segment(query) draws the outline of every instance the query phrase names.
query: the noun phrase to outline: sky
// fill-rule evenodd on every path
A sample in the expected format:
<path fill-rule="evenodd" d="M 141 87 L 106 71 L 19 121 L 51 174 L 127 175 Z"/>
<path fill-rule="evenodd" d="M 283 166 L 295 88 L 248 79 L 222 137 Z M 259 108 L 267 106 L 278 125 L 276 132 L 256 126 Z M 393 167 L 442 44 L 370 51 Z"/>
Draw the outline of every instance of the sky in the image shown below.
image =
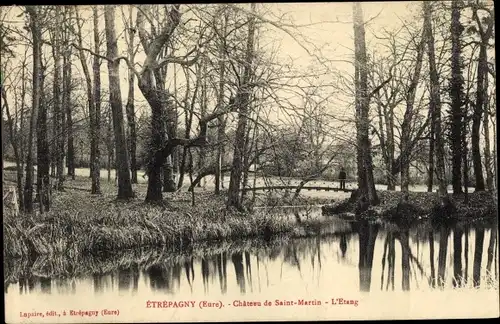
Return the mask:
<path fill-rule="evenodd" d="M 318 2 L 316 3 L 266 3 L 257 5 L 257 11 L 268 23 L 261 24 L 259 34 L 259 44 L 278 49 L 277 61 L 293 61 L 293 68 L 306 73 L 319 64 L 318 57 L 327 62 L 328 66 L 332 73 L 317 77 L 317 83 L 330 83 L 339 74 L 346 78 L 353 73 L 352 59 L 354 46 L 352 16 L 352 2 Z M 362 6 L 366 25 L 366 35 L 367 51 L 382 50 L 384 41 L 377 38 L 386 30 L 392 31 L 401 28 L 402 24 L 415 22 L 411 18 L 421 10 L 422 1 L 391 1 L 389 2 L 363 2 Z M 337 116 L 339 120 L 352 116 L 354 109 L 351 104 L 352 100 L 343 88 L 334 90 L 334 94 L 328 102 L 328 112 Z M 92 21 L 91 16 L 92 12 L 88 6 L 80 6 L 81 16 L 87 19 L 83 30 L 84 47 L 93 48 Z M 128 6 L 115 9 L 116 30 L 119 37 L 119 51 L 125 55 L 126 47 L 123 31 L 122 10 L 127 14 Z M 22 8 L 12 7 L 6 19 L 10 23 L 22 28 L 25 19 L 21 14 Z M 122 101 L 126 103 L 128 85 L 126 64 L 122 61 L 120 70 Z M 139 113 L 150 111 L 136 83 L 136 106 Z M 80 95 L 85 98 L 85 91 L 81 64 L 75 55 L 73 67 L 73 75 L 82 75 Z M 107 64 L 103 62 L 101 69 L 102 88 L 106 89 L 108 85 Z M 19 46 L 15 49 L 19 54 L 10 63 L 10 67 L 14 68 L 19 65 L 24 48 Z M 275 120 L 284 120 L 279 109 L 271 110 L 271 118 Z M 279 22 L 301 27 L 293 28 L 288 27 L 276 28 L 271 22 Z M 177 85 L 181 89 L 184 83 L 180 68 L 176 67 L 178 78 Z M 167 86 L 172 90 L 173 68 L 170 68 Z M 140 51 L 136 58 L 136 62 L 142 62 L 145 56 Z M 50 46 L 44 46 L 47 56 L 50 57 Z M 237 4 L 248 11 L 250 4 Z M 104 31 L 104 20 L 101 15 L 100 24 Z M 79 109 L 85 110 L 85 99 Z M 180 10 L 186 10 L 190 5 L 183 5 Z M 103 42 L 101 52 L 105 51 L 105 43 Z M 90 55 L 86 55 L 90 67 Z M 300 107 L 301 101 L 293 101 Z M 101 37 L 105 42 L 105 36 L 102 31 Z M 29 37 L 27 29 L 25 37 Z M 287 97 L 282 91 L 280 95 Z M 284 32 L 286 28 L 290 33 Z"/>
<path fill-rule="evenodd" d="M 341 60 L 348 60 L 352 55 L 353 42 L 352 11 L 352 3 L 332 2 L 323 3 L 273 3 L 259 4 L 257 10 L 264 13 L 263 17 L 271 21 L 279 21 L 276 17 L 284 15 L 289 18 L 295 24 L 300 25 L 315 24 L 310 26 L 301 27 L 292 31 L 296 35 L 302 34 L 295 40 L 283 31 L 269 24 L 263 27 L 267 30 L 261 34 L 263 38 L 262 43 L 280 44 L 280 51 L 277 56 L 287 59 L 293 59 L 294 66 L 306 68 L 311 62 L 316 63 L 315 59 L 308 52 L 317 53 L 316 49 L 321 48 L 322 54 L 328 61 L 336 60 L 335 67 L 340 70 L 347 70 L 351 68 L 350 64 Z M 375 29 L 394 26 L 398 21 L 398 16 L 404 16 L 408 14 L 408 2 L 363 2 L 365 20 L 371 20 L 367 28 L 374 26 Z M 81 14 L 83 18 L 88 18 L 86 28 L 84 28 L 84 41 L 89 48 L 93 47 L 91 24 L 91 10 L 81 5 L 82 10 Z M 20 27 L 24 25 L 24 17 L 19 15 L 23 10 L 19 7 L 11 7 L 6 20 L 10 23 Z M 123 62 L 121 67 L 122 87 L 122 95 L 126 101 L 127 77 L 126 67 Z M 119 7 L 116 11 L 116 29 L 121 38 L 120 32 L 123 28 L 121 11 Z M 102 69 L 103 86 L 107 86 L 107 69 L 106 64 L 102 64 Z M 120 50 L 125 51 L 125 44 L 123 38 L 119 43 Z M 74 69 L 81 71 L 81 67 L 76 57 Z M 12 62 L 11 66 L 15 67 L 21 55 L 18 55 Z M 19 54 L 24 53 L 24 48 L 19 47 L 15 49 Z M 367 43 L 370 44 L 370 33 L 367 33 Z M 140 53 L 136 60 L 140 62 L 142 58 Z M 104 29 L 103 17 L 101 17 L 100 22 Z M 47 51 L 51 51 L 49 46 L 45 46 Z M 126 5 L 122 8 L 127 12 Z M 27 30 L 25 37 L 29 37 Z M 101 50 L 105 50 L 104 43 Z"/>

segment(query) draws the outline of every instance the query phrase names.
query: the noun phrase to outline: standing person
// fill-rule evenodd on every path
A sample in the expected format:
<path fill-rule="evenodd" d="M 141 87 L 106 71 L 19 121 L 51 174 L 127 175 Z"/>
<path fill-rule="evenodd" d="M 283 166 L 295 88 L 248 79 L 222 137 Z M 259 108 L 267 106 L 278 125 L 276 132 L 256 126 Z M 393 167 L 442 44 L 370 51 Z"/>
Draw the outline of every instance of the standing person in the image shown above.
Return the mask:
<path fill-rule="evenodd" d="M 347 176 L 345 171 L 343 167 L 341 167 L 339 174 L 340 189 L 345 189 L 345 183 Z"/>

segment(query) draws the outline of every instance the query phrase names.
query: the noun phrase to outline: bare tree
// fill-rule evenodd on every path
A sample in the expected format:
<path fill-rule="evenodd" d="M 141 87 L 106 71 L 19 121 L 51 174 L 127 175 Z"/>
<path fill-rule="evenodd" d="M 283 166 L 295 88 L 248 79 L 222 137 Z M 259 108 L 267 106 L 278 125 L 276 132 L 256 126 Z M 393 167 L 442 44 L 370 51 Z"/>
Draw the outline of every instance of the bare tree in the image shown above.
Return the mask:
<path fill-rule="evenodd" d="M 252 65 L 254 54 L 254 40 L 256 27 L 254 16 L 249 16 L 248 32 L 245 57 L 244 62 L 244 68 L 240 91 L 237 96 L 236 103 L 238 107 L 238 123 L 236 131 L 236 137 L 235 141 L 232 166 L 230 180 L 227 205 L 238 208 L 238 209 L 242 208 L 241 202 L 240 191 L 241 178 L 243 170 L 243 158 L 245 146 L 245 136 L 247 124 L 247 118 L 252 90 L 251 82 L 252 76 Z M 251 11 L 255 13 L 256 3 L 251 3 Z"/>
<path fill-rule="evenodd" d="M 462 193 L 461 171 L 462 159 L 462 149 L 461 145 L 463 117 L 462 115 L 463 87 L 462 65 L 461 54 L 462 49 L 461 40 L 461 36 L 463 28 L 460 21 L 461 9 L 458 1 L 453 1 L 451 11 L 451 40 L 452 44 L 451 61 L 451 66 L 452 72 L 450 83 L 451 112 L 450 135 L 450 140 L 452 155 L 452 185 L 454 194 Z"/>
<path fill-rule="evenodd" d="M 71 23 L 70 16 L 71 11 L 66 5 L 63 10 L 64 14 L 64 23 L 65 29 L 63 34 L 64 40 L 63 39 L 64 45 L 63 54 L 63 84 L 62 105 L 66 112 L 65 132 L 67 136 L 67 174 L 72 177 L 73 181 L 75 178 L 75 159 L 74 134 L 72 112 L 72 98 L 71 94 L 72 90 L 72 63 L 71 59 L 72 55 L 71 36 L 68 25 Z"/>
<path fill-rule="evenodd" d="M 432 112 L 435 132 L 436 158 L 436 174 L 439 186 L 439 195 L 447 195 L 447 187 L 445 175 L 445 166 L 444 159 L 445 155 L 444 148 L 443 137 L 441 129 L 441 103 L 439 78 L 436 63 L 434 45 L 434 37 L 432 29 L 431 14 L 432 10 L 430 2 L 424 2 L 423 6 L 424 12 L 424 31 L 426 35 L 430 74 L 430 109 Z"/>
<path fill-rule="evenodd" d="M 61 57 L 62 37 L 60 27 L 62 25 L 61 16 L 61 8 L 57 7 L 54 7 L 55 23 L 56 21 L 55 28 L 51 28 L 52 54 L 54 62 L 53 96 L 54 122 L 54 129 L 63 134 L 64 134 L 63 124 L 64 122 L 64 115 L 63 108 L 61 104 Z M 57 182 L 56 187 L 57 190 L 63 190 L 64 174 L 64 141 L 65 137 L 58 133 L 55 139 L 55 158 Z M 44 114 L 39 114 L 39 119 L 42 115 Z"/>
<path fill-rule="evenodd" d="M 354 31 L 355 53 L 355 87 L 356 113 L 357 149 L 358 187 L 362 197 L 368 200 L 370 204 L 377 205 L 379 202 L 378 196 L 375 189 L 375 185 L 373 175 L 373 170 L 371 149 L 371 145 L 369 137 L 369 103 L 368 82 L 367 59 L 365 36 L 365 31 L 361 4 L 357 2 L 353 4 Z"/>
<path fill-rule="evenodd" d="M 400 164 L 405 159 L 410 159 L 410 151 L 412 150 L 407 147 L 411 145 L 410 141 L 411 123 L 415 115 L 414 107 L 415 103 L 415 97 L 420 78 L 422 68 L 422 64 L 425 46 L 425 36 L 423 32 L 421 38 L 417 45 L 414 71 L 410 78 L 410 82 L 405 95 L 406 107 L 401 128 L 401 134 L 400 151 L 407 153 L 401 155 Z M 410 164 L 409 161 L 404 161 L 406 162 L 401 164 L 401 191 L 408 191 L 409 187 L 409 168 Z"/>
<path fill-rule="evenodd" d="M 100 185 L 100 150 L 99 146 L 100 130 L 101 104 L 101 78 L 100 73 L 101 59 L 97 56 L 93 56 L 93 99 L 94 105 L 89 105 L 89 109 L 93 109 L 93 111 L 90 115 L 91 153 L 91 157 L 90 166 L 92 182 L 92 193 L 98 194 L 101 192 Z M 98 6 L 92 6 L 93 20 L 94 51 L 99 54 L 100 50 L 100 44 L 101 42 L 99 32 Z"/>
<path fill-rule="evenodd" d="M 40 108 L 40 79 L 42 71 L 41 70 L 41 57 L 42 37 L 38 8 L 31 6 L 27 6 L 26 9 L 29 15 L 30 24 L 30 30 L 32 35 L 33 49 L 33 73 L 32 110 L 30 120 L 30 128 L 28 140 L 28 152 L 26 160 L 26 179 L 24 189 L 24 203 L 25 211 L 29 213 L 33 212 L 33 189 L 34 167 L 34 152 L 33 148 L 35 132 L 37 124 L 37 115 Z"/>
<path fill-rule="evenodd" d="M 474 107 L 472 122 L 472 130 L 471 137 L 472 145 L 473 167 L 476 182 L 475 187 L 475 191 L 481 191 L 485 189 L 484 178 L 483 174 L 480 147 L 480 126 L 484 110 L 487 93 L 487 89 L 485 86 L 485 78 L 487 78 L 488 69 L 487 64 L 487 48 L 489 40 L 492 36 L 494 24 L 494 12 L 485 6 L 481 6 L 479 2 L 477 2 L 472 4 L 473 17 L 477 25 L 477 29 L 480 37 L 479 54 L 477 69 L 477 78 L 476 101 Z M 486 11 L 489 15 L 486 19 L 480 20 L 478 13 L 480 9 Z M 486 22 L 486 26 L 482 25 Z"/>
<path fill-rule="evenodd" d="M 94 194 L 100 194 L 100 181 L 99 177 L 96 177 L 94 165 L 96 157 L 95 150 L 97 137 L 98 135 L 95 128 L 96 112 L 96 98 L 95 89 L 100 88 L 95 85 L 93 86 L 92 81 L 83 46 L 82 30 L 83 22 L 79 14 L 79 9 L 75 7 L 77 31 L 76 34 L 78 45 L 71 44 L 78 49 L 79 58 L 85 78 L 87 99 L 90 121 L 90 130 L 91 152 L 91 171 L 92 185 L 91 192 Z M 97 74 L 94 73 L 94 83 L 97 83 Z M 98 48 L 98 42 L 95 48 Z"/>
<path fill-rule="evenodd" d="M 119 65 L 119 60 L 108 60 L 109 90 L 110 98 L 110 102 L 113 118 L 113 126 L 115 138 L 117 172 L 118 176 L 118 199 L 127 199 L 134 196 L 132 189 L 130 176 L 129 161 L 123 116 L 123 111 L 120 86 Z M 105 23 L 107 52 L 107 56 L 113 58 L 118 57 L 117 39 L 115 29 L 115 7 L 110 5 L 105 7 Z"/>
<path fill-rule="evenodd" d="M 226 68 L 225 60 L 226 56 L 226 43 L 227 35 L 228 15 L 228 11 L 224 9 L 224 13 L 222 17 L 221 36 L 219 39 L 219 51 L 220 55 L 219 64 L 219 91 L 217 101 L 218 106 L 222 107 L 224 103 L 225 80 Z M 215 177 L 215 193 L 220 194 L 220 189 L 223 185 L 224 173 L 222 169 L 224 165 L 224 159 L 225 147 L 224 143 L 225 137 L 225 119 L 223 115 L 218 118 L 218 128 L 217 137 L 219 144 L 217 147 Z"/>
<path fill-rule="evenodd" d="M 128 69 L 128 93 L 126 107 L 126 111 L 128 126 L 128 130 L 129 134 L 128 139 L 128 146 L 130 151 L 131 173 L 132 177 L 131 179 L 132 183 L 137 183 L 137 173 L 138 169 L 137 160 L 137 137 L 135 115 L 135 73 L 130 69 Z M 129 6 L 128 11 L 128 20 L 124 18 L 127 47 L 127 53 L 130 64 L 134 65 L 137 49 L 134 43 L 136 30 L 132 26 L 132 6 Z"/>

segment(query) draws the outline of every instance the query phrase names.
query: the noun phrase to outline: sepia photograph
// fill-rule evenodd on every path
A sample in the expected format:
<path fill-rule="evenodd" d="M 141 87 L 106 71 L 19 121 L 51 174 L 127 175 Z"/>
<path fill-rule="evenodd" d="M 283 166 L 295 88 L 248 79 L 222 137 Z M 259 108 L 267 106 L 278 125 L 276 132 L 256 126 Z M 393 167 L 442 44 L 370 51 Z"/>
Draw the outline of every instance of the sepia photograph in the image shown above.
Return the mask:
<path fill-rule="evenodd" d="M 64 5 L 0 5 L 0 70 L 2 149 L 4 306 L 5 323 L 123 323 L 446 319 L 499 317 L 496 76 L 494 4 L 491 0 L 431 1 L 134 4 Z"/>

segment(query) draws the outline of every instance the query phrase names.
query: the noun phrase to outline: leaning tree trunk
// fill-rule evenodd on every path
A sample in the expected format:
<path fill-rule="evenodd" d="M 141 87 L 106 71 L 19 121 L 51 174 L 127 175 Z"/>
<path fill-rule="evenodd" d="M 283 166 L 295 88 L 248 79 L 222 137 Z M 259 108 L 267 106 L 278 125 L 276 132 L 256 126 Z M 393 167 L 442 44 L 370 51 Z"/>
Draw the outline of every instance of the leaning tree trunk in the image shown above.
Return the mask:
<path fill-rule="evenodd" d="M 16 180 L 18 195 L 18 203 L 22 211 L 23 209 L 24 202 L 23 197 L 23 186 L 22 188 L 23 180 L 23 174 L 22 163 L 19 144 L 20 140 L 16 139 L 20 137 L 18 137 L 19 131 L 17 131 L 17 127 L 10 113 L 6 92 L 5 88 L 0 87 L 1 95 L 5 103 L 1 106 L 3 111 L 4 106 L 6 112 L 8 128 L 14 155 L 16 166 Z M 24 75 L 24 65 L 22 74 Z M 22 90 L 24 92 L 24 85 Z"/>
<path fill-rule="evenodd" d="M 373 173 L 373 166 L 371 152 L 371 145 L 369 137 L 369 107 L 368 84 L 367 58 L 365 38 L 365 33 L 362 8 L 360 3 L 353 3 L 354 32 L 355 48 L 355 61 L 356 77 L 355 81 L 356 97 L 356 113 L 358 156 L 358 182 L 361 194 L 365 196 L 371 205 L 376 205 L 380 202 L 375 189 Z"/>
<path fill-rule="evenodd" d="M 462 193 L 461 172 L 462 159 L 461 136 L 462 125 L 463 120 L 461 107 L 462 103 L 463 84 L 463 80 L 461 64 L 461 35 L 463 27 L 460 22 L 460 8 L 457 0 L 452 2 L 451 39 L 452 43 L 451 62 L 451 75 L 450 87 L 451 109 L 451 125 L 450 136 L 452 159 L 452 185 L 454 194 Z"/>
<path fill-rule="evenodd" d="M 447 187 L 445 173 L 445 166 L 444 159 L 445 155 L 443 137 L 441 130 L 441 106 L 440 91 L 439 78 L 435 60 L 434 39 L 431 20 L 431 2 L 424 2 L 424 24 L 427 41 L 430 76 L 430 105 L 435 117 L 434 119 L 435 123 L 436 164 L 436 176 L 439 186 L 439 194 L 442 196 L 447 194 Z"/>
<path fill-rule="evenodd" d="M 113 119 L 113 126 L 115 138 L 117 174 L 118 174 L 118 199 L 127 199 L 133 197 L 130 175 L 128 153 L 125 132 L 122 102 L 120 86 L 119 61 L 115 60 L 109 60 L 108 64 L 110 103 L 112 109 Z M 106 35 L 107 55 L 110 59 L 118 57 L 118 51 L 117 40 L 115 30 L 115 21 L 114 6 L 105 6 L 105 23 Z"/>
<path fill-rule="evenodd" d="M 242 85 L 236 96 L 236 103 L 239 107 L 239 111 L 238 122 L 235 137 L 235 141 L 231 174 L 228 194 L 227 207 L 231 206 L 240 209 L 242 208 L 240 196 L 240 187 L 243 168 L 243 159 L 245 148 L 245 139 L 247 123 L 247 116 L 249 108 L 249 102 L 253 88 L 250 84 L 252 70 L 251 72 L 254 53 L 255 23 L 255 17 L 251 16 L 249 19 L 249 29 L 246 48 L 244 72 Z M 255 12 L 256 4 L 252 2 L 251 7 L 252 12 Z"/>

